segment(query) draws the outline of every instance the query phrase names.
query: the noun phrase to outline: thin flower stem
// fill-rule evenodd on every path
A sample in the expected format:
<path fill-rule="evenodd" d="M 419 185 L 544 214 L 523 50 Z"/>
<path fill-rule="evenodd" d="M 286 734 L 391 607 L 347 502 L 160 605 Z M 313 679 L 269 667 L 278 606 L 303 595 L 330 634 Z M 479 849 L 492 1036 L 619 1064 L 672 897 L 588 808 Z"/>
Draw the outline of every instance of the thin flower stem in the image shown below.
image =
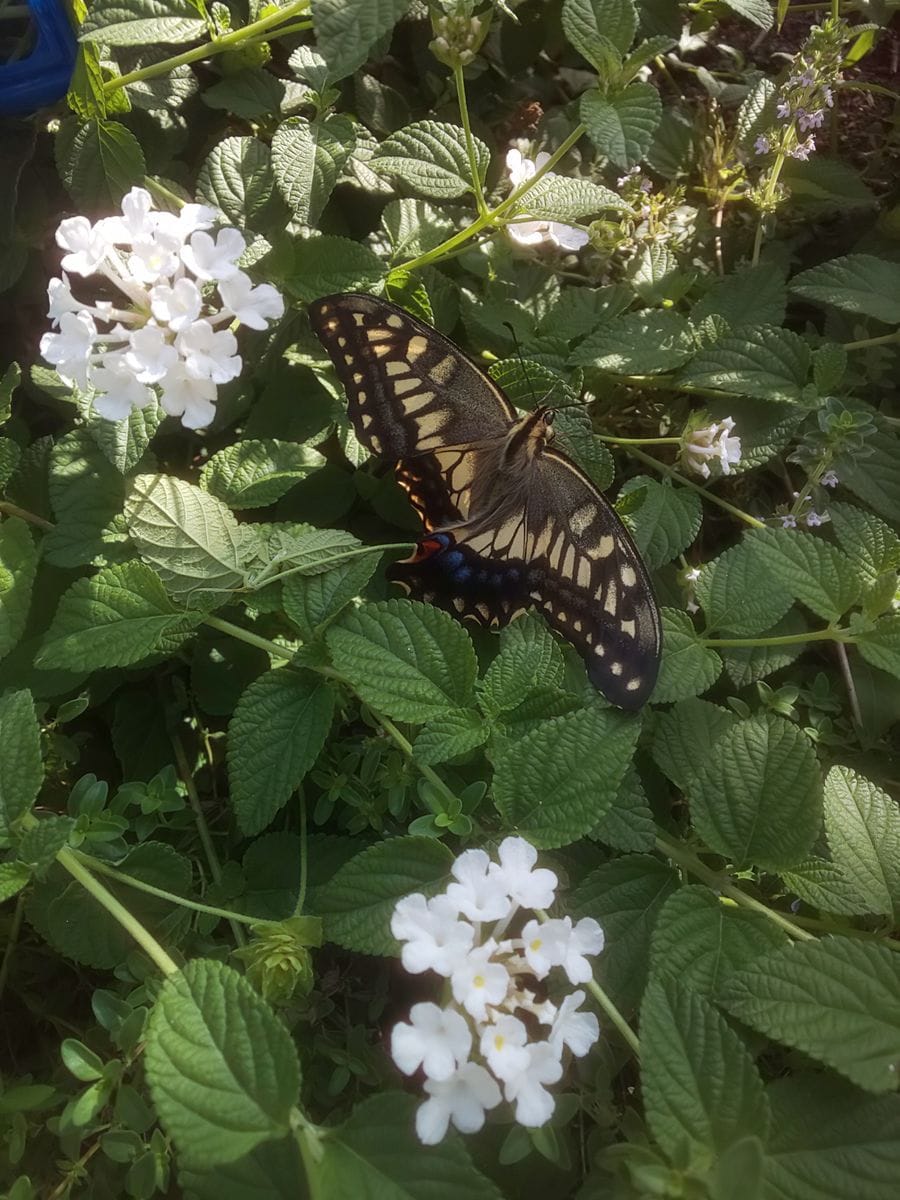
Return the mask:
<path fill-rule="evenodd" d="M 57 853 L 57 860 L 85 889 L 131 936 L 165 975 L 175 974 L 179 968 L 175 962 L 142 924 L 134 916 L 82 863 L 71 849 L 65 847 Z"/>
<path fill-rule="evenodd" d="M 794 922 L 800 926 L 827 934 L 844 936 L 861 940 L 873 940 L 895 952 L 900 954 L 900 942 L 890 936 L 891 931 L 880 932 L 875 930 L 863 930 L 830 921 L 798 914 L 793 917 Z"/>
<path fill-rule="evenodd" d="M 753 528 L 766 528 L 765 523 L 736 507 L 678 472 L 672 467 L 645 453 L 635 446 L 626 444 L 626 449 L 629 454 L 652 467 L 656 470 L 681 484 L 690 488 L 712 503 Z"/>
<path fill-rule="evenodd" d="M 488 215 L 488 211 L 479 170 L 479 166 L 472 134 L 466 94 L 464 77 L 462 65 L 457 62 L 453 68 L 453 72 L 459 110 L 463 126 L 466 149 L 472 182 L 472 189 L 475 197 L 478 213 L 483 217 Z"/>
<path fill-rule="evenodd" d="M 636 1057 L 640 1057 L 640 1045 L 637 1037 L 611 999 L 599 984 L 593 978 L 584 985 L 591 994 L 634 1053 Z M 534 909 L 538 919 L 543 923 L 549 922 L 550 918 L 547 912 L 541 909 Z"/>
<path fill-rule="evenodd" d="M 858 696 L 845 645 L 842 641 L 837 641 L 835 648 L 848 696 L 852 719 L 858 731 L 863 731 L 863 720 Z"/>
<path fill-rule="evenodd" d="M 228 635 L 265 651 L 274 657 L 287 661 L 293 658 L 295 652 L 273 641 L 261 637 L 252 632 L 230 622 L 214 616 L 208 616 L 204 618 L 203 623 Z"/>
<path fill-rule="evenodd" d="M 829 627 L 823 630 L 810 631 L 796 634 L 757 638 L 701 638 L 703 645 L 713 647 L 752 647 L 789 645 L 820 641 L 833 641 L 839 643 L 853 643 L 854 637 L 848 630 Z"/>
<path fill-rule="evenodd" d="M 187 791 L 197 830 L 202 844 L 209 869 L 215 883 L 220 883 L 222 876 L 221 864 L 203 811 L 202 805 L 184 749 L 179 736 L 172 730 L 170 737 L 180 775 Z M 233 937 L 238 946 L 247 945 L 244 931 L 235 919 L 229 918 Z"/>
<path fill-rule="evenodd" d="M 74 856 L 87 868 L 98 874 L 104 875 L 126 886 L 164 900 L 183 908 L 247 925 L 259 923 L 258 919 L 239 913 L 191 900 L 145 882 L 118 870 L 86 853 L 79 851 L 73 851 Z"/>
<path fill-rule="evenodd" d="M 852 342 L 843 343 L 843 350 L 854 350 L 867 349 L 872 347 L 900 342 L 900 328 L 892 333 L 871 338 L 864 339 Z"/>
<path fill-rule="evenodd" d="M 786 156 L 786 151 L 782 147 L 779 151 L 767 180 L 763 201 L 763 209 L 760 213 L 757 224 L 751 261 L 751 267 L 758 266 L 762 245 L 766 218 L 771 210 L 775 195 L 780 174 L 783 168 Z"/>
<path fill-rule="evenodd" d="M 730 882 L 727 876 L 708 867 L 691 851 L 681 844 L 663 835 L 657 835 L 656 846 L 658 850 L 689 873 L 701 879 L 715 891 L 732 900 L 740 906 L 757 912 L 782 928 L 793 938 L 800 941 L 815 941 L 814 936 L 801 929 L 790 919 L 747 894 Z"/>
<path fill-rule="evenodd" d="M 606 435 L 597 435 L 600 441 L 606 442 L 615 445 L 629 446 L 679 444 L 681 443 L 681 437 L 630 438 L 617 437 Z"/>
<path fill-rule="evenodd" d="M 44 530 L 51 530 L 55 527 L 54 523 L 36 514 L 30 512 L 8 501 L 0 501 L 0 512 L 17 517 Z"/>
<path fill-rule="evenodd" d="M 266 32 L 279 37 L 283 31 L 277 27 L 285 25 L 288 20 L 308 10 L 310 0 L 295 0 L 297 1 L 239 29 L 231 31 L 190 50 L 106 81 L 103 85 L 103 91 L 107 94 L 134 83 L 168 74 L 178 67 L 220 54 L 238 47 L 250 40 L 257 39 Z M 309 22 L 305 27 L 310 29 L 313 23 Z"/>
<path fill-rule="evenodd" d="M 454 253 L 467 242 L 500 219 L 549 172 L 580 139 L 586 131 L 584 124 L 579 124 L 550 157 L 532 176 L 521 184 L 504 200 L 478 217 L 471 224 L 436 247 L 400 265 L 397 270 L 413 271 Z"/>
<path fill-rule="evenodd" d="M 180 210 L 187 202 L 153 177 L 149 176 L 144 176 L 144 183 L 148 190 L 156 194 L 157 197 L 170 204 Z"/>

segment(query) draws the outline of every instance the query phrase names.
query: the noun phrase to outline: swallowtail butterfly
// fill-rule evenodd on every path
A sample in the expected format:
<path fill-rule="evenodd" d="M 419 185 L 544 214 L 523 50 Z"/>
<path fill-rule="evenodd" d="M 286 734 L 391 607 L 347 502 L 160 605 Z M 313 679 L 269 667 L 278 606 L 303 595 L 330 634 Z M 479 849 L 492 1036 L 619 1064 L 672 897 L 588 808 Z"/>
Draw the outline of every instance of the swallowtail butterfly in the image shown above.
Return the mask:
<path fill-rule="evenodd" d="M 394 564 L 389 573 L 413 598 L 428 601 L 486 626 L 500 627 L 532 606 L 583 655 L 591 681 L 613 703 L 629 710 L 642 706 L 653 689 L 660 661 L 660 621 L 647 573 L 627 530 L 587 476 L 564 454 L 551 447 L 553 411 L 545 406 L 520 415 L 503 393 L 451 341 L 391 303 L 363 294 L 338 294 L 322 298 L 310 306 L 311 325 L 331 357 L 348 396 L 350 416 L 358 439 L 371 453 L 394 463 L 397 478 L 421 517 L 425 531 L 412 558 Z"/>

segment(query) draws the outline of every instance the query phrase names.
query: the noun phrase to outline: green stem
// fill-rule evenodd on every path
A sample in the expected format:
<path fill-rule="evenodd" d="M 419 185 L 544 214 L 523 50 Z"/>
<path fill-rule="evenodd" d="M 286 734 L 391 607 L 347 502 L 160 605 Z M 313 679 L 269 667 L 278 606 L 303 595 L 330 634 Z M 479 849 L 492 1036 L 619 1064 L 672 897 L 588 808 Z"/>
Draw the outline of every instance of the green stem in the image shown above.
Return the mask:
<path fill-rule="evenodd" d="M 179 772 L 188 794 L 189 802 L 194 815 L 195 824 L 202 844 L 209 869 L 215 883 L 220 883 L 222 876 L 221 866 L 203 810 L 200 798 L 180 739 L 176 733 L 172 731 L 170 738 L 174 751 Z M 233 937 L 238 946 L 246 946 L 246 938 L 243 930 L 234 918 L 229 917 Z"/>
<path fill-rule="evenodd" d="M 765 523 L 736 507 L 678 472 L 672 467 L 645 453 L 635 446 L 626 445 L 627 452 L 675 481 L 693 490 L 712 503 L 753 528 L 766 528 Z"/>
<path fill-rule="evenodd" d="M 847 629 L 828 628 L 811 632 L 758 638 L 702 638 L 702 645 L 714 647 L 752 647 L 789 645 L 820 641 L 832 641 L 840 643 L 853 643 L 853 636 Z"/>
<path fill-rule="evenodd" d="M 401 265 L 398 270 L 412 271 L 439 260 L 455 252 L 468 241 L 501 218 L 550 171 L 578 141 L 586 131 L 584 124 L 579 124 L 542 166 L 536 170 L 533 176 L 518 186 L 506 199 L 476 218 L 474 222 L 436 247 Z"/>
<path fill-rule="evenodd" d="M 265 651 L 275 657 L 289 662 L 294 656 L 294 652 L 268 639 L 263 638 L 252 632 L 230 622 L 214 616 L 206 616 L 203 623 L 228 635 Z"/>
<path fill-rule="evenodd" d="M 710 886 L 712 890 L 726 896 L 740 906 L 757 912 L 782 928 L 795 940 L 808 941 L 815 941 L 814 936 L 801 929 L 792 921 L 776 910 L 771 909 L 761 902 L 748 895 L 729 881 L 727 876 L 708 867 L 695 855 L 681 844 L 662 835 L 657 835 L 656 844 L 658 850 L 691 874 L 701 879 Z"/>
<path fill-rule="evenodd" d="M 786 154 L 784 147 L 779 150 L 772 168 L 767 180 L 762 207 L 757 224 L 751 261 L 751 266 L 754 267 L 758 265 L 764 233 L 765 219 L 771 209 L 776 191 L 779 177 L 784 165 Z"/>
<path fill-rule="evenodd" d="M 17 898 L 12 920 L 3 955 L 2 963 L 0 963 L 0 998 L 2 998 L 6 985 L 13 952 L 17 944 L 24 916 L 25 895 L 21 892 Z"/>
<path fill-rule="evenodd" d="M 900 330 L 895 330 L 893 333 L 846 343 L 843 344 L 843 349 L 848 350 L 868 349 L 868 348 L 881 345 L 890 344 L 900 341 Z"/>
<path fill-rule="evenodd" d="M 0 501 L 0 512 L 5 513 L 9 516 L 14 516 L 45 530 L 52 530 L 55 524 L 8 501 Z"/>
<path fill-rule="evenodd" d="M 584 985 L 636 1056 L 640 1057 L 640 1045 L 637 1037 L 604 989 L 593 978 Z M 545 910 L 535 909 L 536 914 L 539 920 L 545 923 L 550 919 Z"/>
<path fill-rule="evenodd" d="M 900 953 L 900 942 L 890 936 L 890 929 L 883 932 L 868 930 L 862 930 L 832 921 L 800 915 L 796 915 L 792 918 L 796 924 L 802 927 L 820 931 L 825 934 L 838 935 L 864 940 L 870 940 L 875 941 L 896 953 Z"/>
<path fill-rule="evenodd" d="M 452 791 L 431 767 L 416 760 L 413 754 L 413 746 L 392 721 L 381 714 L 377 714 L 373 714 L 398 747 L 408 756 L 422 775 L 442 797 L 447 805 L 458 805 L 458 799 Z M 442 807 L 428 804 L 436 816 L 446 810 Z"/>
<path fill-rule="evenodd" d="M 307 806 L 302 790 L 299 795 L 300 839 L 300 883 L 294 912 L 297 916 L 302 915 L 306 897 L 308 868 Z"/>
<path fill-rule="evenodd" d="M 600 441 L 616 445 L 627 446 L 681 444 L 681 437 L 634 438 L 627 438 L 604 435 L 597 435 Z"/>
<path fill-rule="evenodd" d="M 453 68 L 453 72 L 459 110 L 462 121 L 466 148 L 472 182 L 472 188 L 475 198 L 478 212 L 482 217 L 487 216 L 488 210 L 485 199 L 471 127 L 466 94 L 462 64 L 456 63 Z"/>
<path fill-rule="evenodd" d="M 281 31 L 277 28 L 309 8 L 310 0 L 295 0 L 297 1 L 239 29 L 219 36 L 190 50 L 106 81 L 103 85 L 103 91 L 107 94 L 130 84 L 167 74 L 178 67 L 220 54 L 238 47 L 249 39 L 258 38 L 265 32 L 271 32 L 277 36 Z"/>
<path fill-rule="evenodd" d="M 340 561 L 344 561 L 354 558 L 383 553 L 389 551 L 403 551 L 410 552 L 415 549 L 415 543 L 406 542 L 404 543 L 385 544 L 374 546 L 361 546 L 355 549 L 342 552 Z M 252 582 L 252 590 L 256 590 L 265 584 L 275 583 L 298 573 L 308 572 L 309 568 L 303 565 L 291 568 L 279 574 L 271 576 L 266 573 L 272 567 L 271 563 L 268 568 L 262 571 Z"/>
<path fill-rule="evenodd" d="M 133 877 L 81 851 L 71 851 L 77 860 L 94 872 L 108 877 L 126 886 L 190 910 L 249 925 L 259 923 L 258 919 L 249 916 L 188 899 Z"/>
<path fill-rule="evenodd" d="M 117 898 L 90 873 L 71 849 L 65 847 L 57 853 L 57 860 L 85 889 L 131 936 L 165 975 L 175 974 L 179 968 L 175 962 L 149 932 Z"/>

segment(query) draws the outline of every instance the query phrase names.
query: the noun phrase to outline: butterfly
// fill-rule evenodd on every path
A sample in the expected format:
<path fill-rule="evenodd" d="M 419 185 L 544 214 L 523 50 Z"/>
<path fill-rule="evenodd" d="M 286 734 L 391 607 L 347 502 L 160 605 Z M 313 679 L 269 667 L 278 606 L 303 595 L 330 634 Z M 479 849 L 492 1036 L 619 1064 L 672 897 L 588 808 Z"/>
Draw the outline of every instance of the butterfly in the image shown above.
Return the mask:
<path fill-rule="evenodd" d="M 411 595 L 489 627 L 501 627 L 532 606 L 583 655 L 590 680 L 612 703 L 633 711 L 650 696 L 658 673 L 661 639 L 659 614 L 647 573 L 632 539 L 609 503 L 572 460 L 553 446 L 553 410 L 543 405 L 520 415 L 501 390 L 448 339 L 398 306 L 366 294 L 335 294 L 310 304 L 311 325 L 331 358 L 349 399 L 349 414 L 358 440 L 374 455 L 393 462 L 398 481 L 423 521 L 424 531 L 411 558 L 394 564 L 388 574 Z"/>

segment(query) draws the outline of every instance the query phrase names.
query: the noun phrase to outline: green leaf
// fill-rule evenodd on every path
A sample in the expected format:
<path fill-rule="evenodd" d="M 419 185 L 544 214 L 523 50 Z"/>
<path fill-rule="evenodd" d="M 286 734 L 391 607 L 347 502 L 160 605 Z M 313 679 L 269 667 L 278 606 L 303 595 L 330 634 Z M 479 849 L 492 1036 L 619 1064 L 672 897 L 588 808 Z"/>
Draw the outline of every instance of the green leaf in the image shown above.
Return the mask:
<path fill-rule="evenodd" d="M 5 489 L 6 485 L 17 469 L 21 458 L 21 447 L 10 438 L 0 437 L 0 489 Z"/>
<path fill-rule="evenodd" d="M 770 28 L 773 22 L 773 12 L 769 0 L 724 0 L 725 4 L 731 9 L 760 28 L 766 30 Z"/>
<path fill-rule="evenodd" d="M 716 280 L 692 309 L 691 318 L 695 325 L 710 315 L 722 316 L 732 330 L 744 326 L 780 326 L 784 318 L 787 300 L 787 291 L 783 272 L 777 263 L 763 263 L 756 267 L 740 269 Z"/>
<path fill-rule="evenodd" d="M 142 562 L 131 561 L 103 569 L 95 575 L 76 580 L 63 596 L 35 662 L 37 666 L 47 669 L 91 670 L 135 664 L 155 652 L 173 653 L 202 618 L 202 612 L 186 612 L 170 600 L 159 577 Z"/>
<path fill-rule="evenodd" d="M 900 537 L 886 524 L 873 514 L 848 503 L 840 502 L 830 502 L 828 508 L 831 524 L 841 548 L 867 583 L 874 584 L 883 573 L 900 568 Z"/>
<path fill-rule="evenodd" d="M 880 618 L 871 629 L 864 629 L 855 635 L 854 641 L 864 659 L 872 665 L 888 672 L 896 677 L 900 677 L 900 613 Z"/>
<path fill-rule="evenodd" d="M 207 27 L 191 0 L 92 0 L 88 14 L 79 31 L 81 40 L 113 46 L 142 46 L 155 43 L 178 44 L 203 38 L 207 33 Z"/>
<path fill-rule="evenodd" d="M 730 1013 L 763 1034 L 795 1048 L 828 1065 L 868 1091 L 878 1093 L 894 1091 L 898 1088 L 897 1065 L 900 1060 L 900 961 L 887 947 L 834 935 L 820 941 L 797 943 L 755 962 L 752 970 L 737 973 L 722 990 L 721 1000 Z"/>
<path fill-rule="evenodd" d="M 8 365 L 0 379 L 0 426 L 10 419 L 12 397 L 14 392 L 21 382 L 22 373 L 18 363 L 13 362 Z"/>
<path fill-rule="evenodd" d="M 521 639 L 507 640 L 489 666 L 479 687 L 480 702 L 486 713 L 492 716 L 515 709 L 534 691 L 550 682 L 557 684 L 561 681 L 559 676 L 551 681 L 546 678 L 547 656 L 545 645 L 542 641 Z"/>
<path fill-rule="evenodd" d="M 474 649 L 466 631 L 446 613 L 428 605 L 402 600 L 392 600 L 368 605 L 343 615 L 330 626 L 325 636 L 337 670 L 347 678 L 364 701 L 391 718 L 420 724 L 447 710 L 472 706 L 477 668 Z"/>
<path fill-rule="evenodd" d="M 125 504 L 125 516 L 130 536 L 142 558 L 156 570 L 170 595 L 181 600 L 220 595 L 222 599 L 243 582 L 242 559 L 243 533 L 226 506 L 203 490 L 173 476 L 146 474 L 135 477 Z"/>
<path fill-rule="evenodd" d="M 226 1197 L 230 1200 L 297 1200 L 298 1181 L 304 1169 L 295 1137 L 288 1137 L 277 1141 L 264 1142 L 235 1162 L 215 1167 L 205 1165 L 192 1167 L 180 1166 L 178 1180 L 184 1195 L 192 1200 L 221 1200 Z"/>
<path fill-rule="evenodd" d="M 772 1131 L 764 1163 L 766 1198 L 785 1200 L 895 1200 L 897 1179 L 900 1175 L 900 1097 L 867 1095 L 838 1077 L 818 1072 L 778 1079 L 767 1088 L 772 1110 Z"/>
<path fill-rule="evenodd" d="M 490 733 L 490 726 L 478 712 L 470 709 L 449 710 L 433 718 L 421 729 L 412 747 L 416 762 L 428 765 L 435 765 L 465 754 L 486 742 Z"/>
<path fill-rule="evenodd" d="M 735 724 L 737 719 L 733 713 L 710 702 L 696 698 L 689 698 L 678 703 L 666 712 L 658 714 L 653 725 L 652 753 L 655 762 L 680 791 L 686 792 L 706 758 L 712 752 L 716 742 Z"/>
<path fill-rule="evenodd" d="M 246 836 L 264 829 L 288 800 L 317 759 L 330 729 L 335 695 L 330 684 L 311 673 L 286 667 L 267 672 L 249 686 L 242 695 L 229 726 L 228 745 L 228 764 L 232 804 L 239 827 Z"/>
<path fill-rule="evenodd" d="M 591 916 L 601 924 L 605 932 L 606 944 L 596 970 L 598 981 L 620 1009 L 630 1010 L 639 1002 L 648 973 L 651 935 L 660 910 L 667 898 L 677 889 L 679 882 L 676 871 L 650 855 L 634 854 L 620 857 L 604 864 L 590 873 L 576 889 L 571 906 L 573 917 Z"/>
<path fill-rule="evenodd" d="M 630 83 L 624 90 L 607 95 L 595 90 L 584 92 L 580 102 L 580 116 L 595 147 L 617 167 L 625 171 L 640 162 L 649 148 L 662 114 L 662 106 L 658 92 L 650 83 Z"/>
<path fill-rule="evenodd" d="M 300 1073 L 296 1050 L 287 1028 L 254 989 L 232 968 L 217 961 L 201 959 L 190 962 L 165 980 L 153 1008 L 147 1029 L 144 1056 L 149 1086 L 159 1118 L 185 1166 L 234 1162 L 263 1141 L 284 1136 L 290 1129 L 290 1114 L 299 1097 Z"/>
<path fill-rule="evenodd" d="M 271 205 L 275 182 L 269 146 L 255 137 L 227 137 L 218 142 L 207 157 L 200 171 L 197 183 L 198 197 L 215 206 L 233 223 L 242 227 L 254 227 Z"/>
<path fill-rule="evenodd" d="M 627 769 L 612 806 L 600 819 L 589 834 L 592 839 L 620 850 L 629 851 L 651 851 L 655 845 L 656 826 L 638 774 L 632 762 Z"/>
<path fill-rule="evenodd" d="M 687 321 L 678 313 L 668 310 L 629 313 L 607 320 L 572 352 L 569 361 L 574 366 L 592 366 L 615 374 L 653 374 L 672 370 L 688 360 L 696 351 Z"/>
<path fill-rule="evenodd" d="M 266 69 L 252 67 L 228 75 L 203 90 L 200 98 L 208 107 L 221 110 L 245 121 L 267 123 L 277 117 L 285 103 L 286 83 Z"/>
<path fill-rule="evenodd" d="M 802 731 L 785 720 L 766 714 L 737 722 L 718 739 L 690 782 L 689 795 L 692 815 L 697 832 L 712 849 L 743 867 L 752 864 L 775 871 L 798 863 L 809 854 L 822 823 L 822 783 L 813 747 Z"/>
<path fill-rule="evenodd" d="M 846 767 L 834 766 L 826 776 L 824 794 L 825 829 L 834 865 L 865 903 L 866 911 L 894 917 L 900 908 L 900 812 L 895 801 L 873 783 Z"/>
<path fill-rule="evenodd" d="M 338 615 L 349 602 L 361 594 L 378 566 L 380 555 L 377 551 L 369 555 L 349 559 L 315 575 L 296 574 L 284 579 L 282 593 L 285 614 L 297 627 L 304 640 L 312 640 L 323 625 Z"/>
<path fill-rule="evenodd" d="M 103 551 L 105 540 L 105 529 L 121 510 L 124 488 L 121 477 L 100 452 L 86 429 L 80 428 L 63 435 L 54 445 L 50 455 L 49 493 L 56 524 L 42 541 L 42 556 L 54 566 L 82 567 Z"/>
<path fill-rule="evenodd" d="M 323 918 L 326 939 L 346 949 L 368 954 L 396 955 L 397 944 L 390 932 L 391 915 L 398 900 L 413 893 L 433 894 L 448 883 L 453 856 L 450 850 L 434 838 L 406 836 L 379 843 L 356 855 L 338 870 L 317 893 L 317 914 Z"/>
<path fill-rule="evenodd" d="M 682 298 L 694 281 L 694 276 L 681 271 L 678 257 L 662 243 L 651 242 L 639 249 L 628 265 L 628 281 L 642 301 L 648 305 L 661 305 L 667 300 L 673 304 Z"/>
<path fill-rule="evenodd" d="M 539 847 L 550 848 L 569 844 L 590 831 L 603 813 L 611 807 L 633 754 L 640 728 L 639 720 L 596 705 L 543 723 L 507 749 L 497 763 L 493 785 L 494 800 L 506 826 Z"/>
<path fill-rule="evenodd" d="M 762 326 L 734 335 L 725 337 L 706 349 L 699 352 L 690 364 L 681 371 L 678 377 L 679 385 L 687 388 L 712 389 L 784 403 L 802 403 L 811 364 L 810 348 L 797 334 L 785 329 Z"/>
<path fill-rule="evenodd" d="M 833 465 L 842 483 L 885 519 L 892 522 L 900 522 L 900 440 L 892 434 L 880 432 L 866 439 L 866 457 L 859 457 L 850 451 L 839 455 Z"/>
<path fill-rule="evenodd" d="M 106 120 L 92 120 L 81 124 L 67 148 L 65 159 L 60 164 L 60 172 L 66 187 L 76 202 L 85 209 L 105 208 L 117 206 L 123 195 L 132 187 L 143 183 L 147 168 L 142 148 L 134 134 L 121 122 Z"/>
<path fill-rule="evenodd" d="M 787 943 L 787 935 L 763 916 L 726 903 L 706 887 L 693 885 L 682 887 L 667 899 L 660 912 L 651 942 L 651 968 L 654 976 L 663 979 L 675 979 L 695 991 L 713 996 L 734 973 L 751 965 L 760 956 L 779 949 Z"/>
<path fill-rule="evenodd" d="M 7 517 L 0 524 L 0 658 L 5 657 L 18 642 L 24 631 L 28 615 L 38 556 L 28 524 L 18 517 Z"/>
<path fill-rule="evenodd" d="M 306 225 L 316 225 L 355 143 L 353 127 L 349 119 L 342 116 L 333 116 L 323 121 L 309 121 L 301 117 L 293 117 L 281 124 L 273 137 L 271 149 L 272 169 L 283 198 L 291 208 L 297 220 Z"/>
<path fill-rule="evenodd" d="M 376 42 L 391 30 L 408 9 L 410 0 L 312 0 L 312 14 L 317 47 L 326 60 L 332 81 L 337 81 L 355 72 L 367 59 Z"/>
<path fill-rule="evenodd" d="M 782 871 L 781 876 L 788 892 L 793 892 L 806 903 L 824 912 L 845 915 L 862 915 L 868 911 L 866 903 L 839 869 L 830 860 L 813 856 L 795 865 L 788 871 Z"/>
<path fill-rule="evenodd" d="M 779 181 L 790 191 L 791 202 L 805 214 L 816 216 L 833 213 L 850 213 L 854 210 L 873 207 L 877 204 L 876 197 L 862 179 L 859 172 L 847 162 L 817 154 L 806 162 L 787 159 Z"/>
<path fill-rule="evenodd" d="M 764 588 L 760 588 L 760 580 L 764 573 L 764 567 L 751 542 L 743 541 L 703 567 L 695 587 L 696 597 L 704 612 L 710 630 L 725 631 L 736 636 L 750 637 L 769 629 L 784 616 L 793 603 L 793 596 L 786 584 L 774 576 L 768 579 Z"/>
<path fill-rule="evenodd" d="M 165 414 L 157 402 L 140 409 L 132 409 L 127 418 L 117 421 L 110 421 L 91 413 L 86 422 L 92 438 L 107 460 L 123 475 L 130 473 L 142 460 L 152 438 L 162 421 Z"/>
<path fill-rule="evenodd" d="M 392 134 L 381 143 L 369 164 L 376 172 L 398 178 L 423 195 L 431 198 L 446 199 L 462 196 L 473 188 L 462 130 L 458 126 L 427 120 L 414 123 Z M 490 162 L 490 152 L 485 144 L 474 138 L 475 155 L 479 178 L 483 180 Z"/>
<path fill-rule="evenodd" d="M 802 531 L 765 529 L 750 531 L 744 539 L 763 568 L 763 576 L 787 589 L 794 597 L 826 621 L 835 621 L 852 606 L 859 596 L 860 582 L 851 562 L 841 550 L 813 535 Z"/>
<path fill-rule="evenodd" d="M 721 672 L 723 662 L 715 651 L 703 645 L 688 614 L 674 608 L 662 608 L 662 656 L 659 675 L 651 699 L 653 703 L 658 704 L 681 700 L 698 695 L 712 686 Z"/>
<path fill-rule="evenodd" d="M 756 1135 L 765 1140 L 771 1118 L 763 1084 L 748 1050 L 735 1031 L 709 1001 L 673 978 L 650 981 L 641 1008 L 641 1088 L 649 1128 L 662 1150 L 675 1165 L 703 1175 L 718 1157 L 743 1137 Z"/>
<path fill-rule="evenodd" d="M 294 244 L 292 268 L 286 279 L 286 286 L 291 293 L 306 303 L 329 293 L 354 290 L 369 292 L 375 289 L 385 273 L 385 269 L 380 259 L 367 247 L 349 239 L 329 235 L 302 239 Z"/>
<path fill-rule="evenodd" d="M 616 193 L 607 188 L 586 179 L 564 177 L 550 172 L 545 175 L 528 191 L 513 211 L 537 218 L 567 223 L 589 215 L 611 209 L 618 210 L 624 208 L 624 202 Z"/>
<path fill-rule="evenodd" d="M 31 694 L 25 690 L 5 693 L 0 697 L 0 744 L 4 749 L 0 759 L 0 836 L 9 837 L 12 827 L 31 807 L 41 788 L 44 773 L 41 755 L 40 734 Z"/>
<path fill-rule="evenodd" d="M 647 566 L 653 570 L 671 561 L 691 545 L 699 533 L 702 521 L 702 507 L 699 496 L 693 491 L 657 481 L 647 476 L 635 476 L 627 481 L 620 490 L 620 498 L 632 495 L 633 501 L 629 503 L 626 522 Z M 639 507 L 631 507 L 632 502 L 638 503 Z"/>
<path fill-rule="evenodd" d="M 282 565 L 296 576 L 315 576 L 347 562 L 378 552 L 377 548 L 370 550 L 362 545 L 353 535 L 343 530 L 319 529 L 307 525 L 287 526 L 271 526 L 268 541 L 269 564 Z"/>
<path fill-rule="evenodd" d="M 29 882 L 31 878 L 31 870 L 25 863 L 10 861 L 0 863 L 0 904 L 19 893 Z"/>
<path fill-rule="evenodd" d="M 606 63 L 606 54 L 596 52 L 603 43 L 610 42 L 623 55 L 627 52 L 634 38 L 637 27 L 637 13 L 632 0 L 565 0 L 562 12 L 562 25 L 566 38 L 577 51 L 600 72 Z"/>
<path fill-rule="evenodd" d="M 620 283 L 599 288 L 577 287 L 564 287 L 541 319 L 540 330 L 552 336 L 561 336 L 570 342 L 591 332 L 604 321 L 619 315 L 629 307 L 633 298 L 629 289 Z"/>
<path fill-rule="evenodd" d="M 866 254 L 853 254 L 841 257 L 799 273 L 790 282 L 790 290 L 807 299 L 873 318 L 891 325 L 900 324 L 900 263 Z"/>
<path fill-rule="evenodd" d="M 70 835 L 75 826 L 75 820 L 71 817 L 58 814 L 42 815 L 35 825 L 25 831 L 18 846 L 18 857 L 21 862 L 28 865 L 29 869 L 41 872 L 50 866 L 60 851 L 68 844 Z"/>
<path fill-rule="evenodd" d="M 331 1127 L 322 1158 L 316 1167 L 321 1197 L 326 1198 L 354 1197 L 360 1200 L 415 1200 L 456 1200 L 464 1196 L 469 1200 L 502 1200 L 501 1194 L 493 1182 L 474 1168 L 463 1139 L 454 1132 L 424 1153 L 414 1133 L 415 1098 L 397 1091 L 372 1096 L 356 1106 L 351 1116 L 340 1125 Z"/>
<path fill-rule="evenodd" d="M 297 482 L 325 463 L 323 456 L 311 448 L 291 442 L 247 439 L 235 443 L 216 453 L 208 461 L 200 474 L 200 486 L 233 509 L 248 509 L 267 506 L 284 496 Z"/>

